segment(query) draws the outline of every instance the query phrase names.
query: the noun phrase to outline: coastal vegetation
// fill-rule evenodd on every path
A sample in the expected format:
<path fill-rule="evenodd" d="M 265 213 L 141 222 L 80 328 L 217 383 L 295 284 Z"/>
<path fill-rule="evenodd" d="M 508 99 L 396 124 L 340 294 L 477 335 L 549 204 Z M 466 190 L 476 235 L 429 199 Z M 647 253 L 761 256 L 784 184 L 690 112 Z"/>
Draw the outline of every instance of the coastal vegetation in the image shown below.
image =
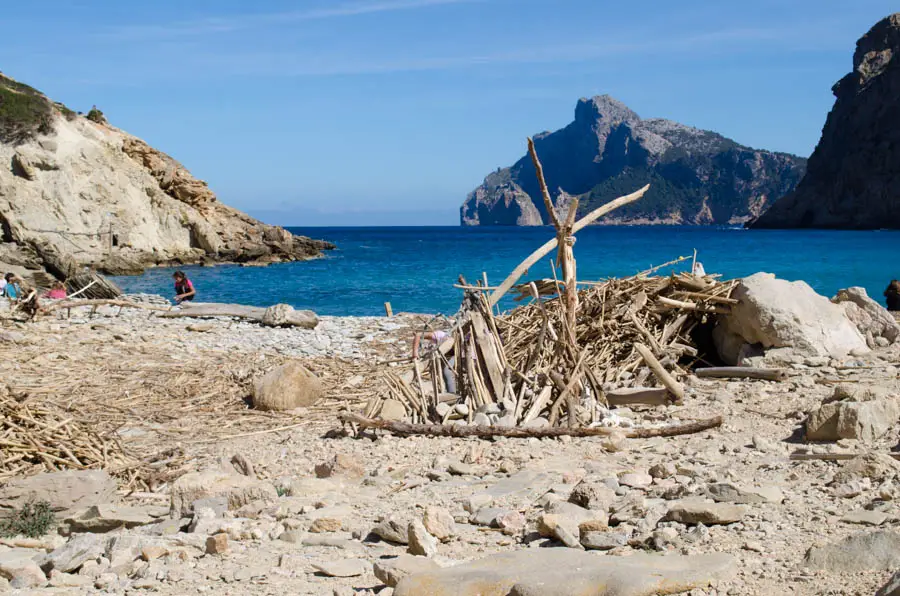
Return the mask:
<path fill-rule="evenodd" d="M 0 75 L 0 142 L 15 145 L 20 144 L 32 138 L 37 134 L 47 134 L 52 132 L 53 107 L 43 94 L 30 86 Z"/>

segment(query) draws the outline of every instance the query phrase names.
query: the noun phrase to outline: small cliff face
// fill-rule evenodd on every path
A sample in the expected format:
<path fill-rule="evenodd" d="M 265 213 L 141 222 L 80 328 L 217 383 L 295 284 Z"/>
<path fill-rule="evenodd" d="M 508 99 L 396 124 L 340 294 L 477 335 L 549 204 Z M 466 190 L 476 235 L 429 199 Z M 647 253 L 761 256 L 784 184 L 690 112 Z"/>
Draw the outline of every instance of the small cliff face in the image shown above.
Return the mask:
<path fill-rule="evenodd" d="M 138 273 L 144 266 L 211 261 L 252 261 L 273 262 L 304 259 L 320 255 L 331 244 L 293 235 L 279 227 L 266 225 L 219 202 L 206 183 L 193 177 L 181 164 L 143 141 L 105 123 L 104 119 L 90 120 L 52 102 L 37 91 L 0 75 L 0 236 L 9 253 L 13 244 L 65 275 L 67 268 L 88 265 L 114 273 Z"/>
<path fill-rule="evenodd" d="M 534 141 L 554 201 L 579 198 L 579 216 L 650 182 L 652 188 L 641 200 L 601 219 L 599 224 L 740 224 L 758 216 L 778 197 L 793 189 L 803 175 L 806 160 L 795 156 L 751 149 L 713 132 L 701 130 L 662 119 L 642 119 L 625 105 L 607 95 L 578 101 L 573 122 L 557 132 L 536 134 Z M 461 224 L 466 225 L 542 225 L 548 222 L 530 158 L 526 155 L 510 168 L 503 168 L 487 176 L 483 184 L 469 194 L 461 209 Z"/>
<path fill-rule="evenodd" d="M 823 128 L 822 136 L 809 162 L 808 172 L 795 191 L 781 199 L 752 226 L 766 228 L 835 228 L 860 229 L 900 228 L 900 12 L 880 21 L 858 41 L 853 60 L 853 71 L 840 80 L 833 88 L 836 100 Z"/>

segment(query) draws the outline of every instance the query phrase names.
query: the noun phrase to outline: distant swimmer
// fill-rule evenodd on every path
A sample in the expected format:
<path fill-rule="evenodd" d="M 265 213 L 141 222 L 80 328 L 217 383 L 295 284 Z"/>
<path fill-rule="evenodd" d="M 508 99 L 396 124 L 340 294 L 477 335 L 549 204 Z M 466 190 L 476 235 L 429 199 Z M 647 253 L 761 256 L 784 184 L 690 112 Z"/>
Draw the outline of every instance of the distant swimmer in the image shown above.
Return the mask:
<path fill-rule="evenodd" d="M 888 311 L 900 311 L 900 281 L 893 279 L 884 292 L 884 295 L 886 299 L 887 307 Z"/>

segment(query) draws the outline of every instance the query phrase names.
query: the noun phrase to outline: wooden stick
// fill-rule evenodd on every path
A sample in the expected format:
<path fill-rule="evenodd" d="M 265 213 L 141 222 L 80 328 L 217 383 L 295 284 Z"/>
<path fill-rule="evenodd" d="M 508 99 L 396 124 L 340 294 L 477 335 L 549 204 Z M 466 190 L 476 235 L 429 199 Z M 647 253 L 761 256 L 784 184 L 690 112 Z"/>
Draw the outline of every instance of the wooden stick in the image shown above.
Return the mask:
<path fill-rule="evenodd" d="M 634 388 L 624 388 L 611 390 L 606 392 L 606 398 L 610 406 L 644 405 L 667 405 L 669 402 L 669 394 L 667 388 L 632 387 Z"/>
<path fill-rule="evenodd" d="M 743 367 L 735 366 L 733 367 L 717 367 L 699 368 L 694 371 L 697 377 L 702 378 L 741 378 L 778 381 L 783 380 L 786 376 L 786 371 L 779 369 L 769 369 L 750 367 Z"/>
<path fill-rule="evenodd" d="M 341 413 L 338 418 L 343 422 L 356 424 L 361 428 L 381 429 L 400 435 L 418 435 L 452 437 L 494 437 L 498 436 L 514 438 L 549 437 L 569 436 L 578 437 L 607 436 L 621 431 L 626 438 L 641 438 L 668 437 L 702 432 L 722 425 L 724 419 L 720 416 L 685 423 L 653 428 L 636 428 L 628 429 L 604 427 L 546 427 L 540 428 L 476 426 L 429 424 L 414 424 L 392 421 L 368 419 L 354 413 Z"/>
<path fill-rule="evenodd" d="M 553 238 L 537 249 L 522 262 L 514 270 L 490 296 L 490 305 L 494 306 L 510 289 L 526 271 L 557 246 L 558 240 Z M 649 184 L 633 193 L 620 197 L 594 210 L 575 223 L 572 228 L 572 234 L 576 233 L 599 218 L 620 207 L 638 200 L 650 189 Z"/>
<path fill-rule="evenodd" d="M 676 403 L 683 401 L 685 393 L 682 385 L 677 381 L 671 375 L 661 364 L 648 348 L 642 344 L 636 343 L 634 347 L 641 357 L 657 378 L 676 398 Z"/>
<path fill-rule="evenodd" d="M 548 190 L 543 173 L 543 169 L 535 150 L 533 139 L 528 136 L 527 141 L 528 149 L 536 174 L 541 192 L 544 205 L 551 223 L 559 231 L 561 223 L 557 215 Z"/>
<path fill-rule="evenodd" d="M 657 299 L 659 303 L 667 307 L 718 314 L 730 314 L 731 312 L 730 308 L 720 307 L 704 307 L 691 302 L 681 301 L 659 296 Z"/>

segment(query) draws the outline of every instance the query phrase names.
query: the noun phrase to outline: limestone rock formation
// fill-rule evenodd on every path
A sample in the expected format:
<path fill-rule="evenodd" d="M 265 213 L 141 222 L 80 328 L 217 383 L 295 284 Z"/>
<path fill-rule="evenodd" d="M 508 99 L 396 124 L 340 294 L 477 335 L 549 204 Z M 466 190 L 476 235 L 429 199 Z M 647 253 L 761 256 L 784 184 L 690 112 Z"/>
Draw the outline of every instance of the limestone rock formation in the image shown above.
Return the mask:
<path fill-rule="evenodd" d="M 37 91 L 0 74 L 0 242 L 17 245 L 41 264 L 68 259 L 76 266 L 93 266 L 111 273 L 135 273 L 147 266 L 215 261 L 250 261 L 273 262 L 306 259 L 320 255 L 322 250 L 334 247 L 328 243 L 295 236 L 280 227 L 266 225 L 218 201 L 210 188 L 171 157 L 100 119 L 89 119 L 53 102 Z M 62 278 L 68 271 L 53 271 Z"/>
<path fill-rule="evenodd" d="M 599 220 L 599 224 L 741 224 L 760 215 L 772 202 L 794 188 L 805 172 L 805 159 L 791 155 L 751 149 L 713 132 L 701 130 L 663 119 L 643 119 L 618 100 L 605 95 L 581 100 L 576 105 L 574 121 L 560 131 L 537 134 L 534 139 L 551 194 L 558 205 L 579 197 L 579 216 L 613 199 L 650 183 L 652 188 L 641 200 Z M 466 225 L 540 225 L 549 223 L 530 159 L 527 155 L 510 167 L 499 169 L 486 177 L 483 184 L 470 193 L 461 209 L 461 224 Z"/>
<path fill-rule="evenodd" d="M 853 58 L 853 70 L 834 85 L 835 104 L 825 123 L 820 141 L 809 161 L 808 172 L 795 191 L 781 199 L 752 226 L 762 228 L 824 228 L 875 229 L 900 227 L 900 13 L 896 13 L 879 22 L 859 40 Z"/>

